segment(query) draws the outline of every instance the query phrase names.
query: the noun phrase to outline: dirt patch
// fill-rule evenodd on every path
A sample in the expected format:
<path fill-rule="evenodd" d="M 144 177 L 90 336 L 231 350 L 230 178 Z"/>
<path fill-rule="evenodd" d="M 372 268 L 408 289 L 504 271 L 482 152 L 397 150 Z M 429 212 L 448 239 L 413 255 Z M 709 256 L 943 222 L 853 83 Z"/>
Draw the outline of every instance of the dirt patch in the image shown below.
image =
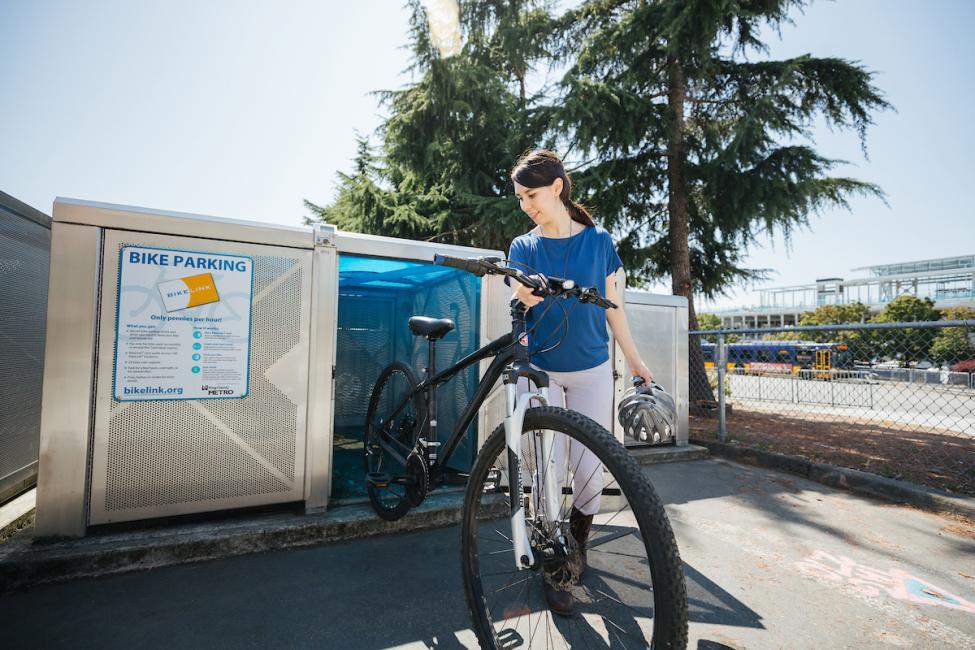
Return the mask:
<path fill-rule="evenodd" d="M 0 531 L 0 544 L 4 543 L 15 536 L 22 531 L 33 528 L 35 516 L 35 511 L 32 511 L 17 520 L 10 525 Z"/>
<path fill-rule="evenodd" d="M 864 471 L 892 478 L 904 480 L 969 496 L 975 496 L 975 438 L 947 430 L 919 430 L 915 427 L 891 422 L 873 422 L 829 416 L 829 420 L 818 421 L 772 413 L 744 410 L 738 405 L 726 418 L 727 441 L 772 452 Z M 717 419 L 698 416 L 690 416 L 690 434 L 692 438 L 718 440 Z"/>
<path fill-rule="evenodd" d="M 975 540 L 975 529 L 969 526 L 954 525 L 950 525 L 942 528 L 942 532 L 947 532 L 961 537 L 965 537 L 972 540 Z"/>

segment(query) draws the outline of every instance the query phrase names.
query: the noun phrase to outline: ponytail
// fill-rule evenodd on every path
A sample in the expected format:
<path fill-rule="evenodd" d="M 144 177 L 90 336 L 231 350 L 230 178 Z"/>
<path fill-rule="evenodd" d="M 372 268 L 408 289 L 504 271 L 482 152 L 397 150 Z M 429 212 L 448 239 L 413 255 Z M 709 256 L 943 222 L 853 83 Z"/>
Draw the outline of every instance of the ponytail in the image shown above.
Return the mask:
<path fill-rule="evenodd" d="M 580 203 L 579 203 L 570 199 L 568 200 L 562 200 L 567 209 L 572 220 L 589 227 L 594 227 L 595 224 L 590 213 L 586 207 Z"/>

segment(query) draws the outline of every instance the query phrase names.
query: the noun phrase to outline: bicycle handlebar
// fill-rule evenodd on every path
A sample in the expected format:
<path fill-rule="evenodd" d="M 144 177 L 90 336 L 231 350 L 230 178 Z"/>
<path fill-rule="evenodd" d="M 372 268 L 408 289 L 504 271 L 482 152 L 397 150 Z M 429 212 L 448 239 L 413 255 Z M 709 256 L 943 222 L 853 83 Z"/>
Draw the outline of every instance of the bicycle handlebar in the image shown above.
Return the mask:
<path fill-rule="evenodd" d="M 534 295 L 560 297 L 577 297 L 580 303 L 593 304 L 604 309 L 617 308 L 616 304 L 600 295 L 599 291 L 594 287 L 578 287 L 573 280 L 548 276 L 544 283 L 519 270 L 506 265 L 500 257 L 459 258 L 436 253 L 433 260 L 435 264 L 463 270 L 481 277 L 485 275 L 504 275 L 533 290 Z"/>

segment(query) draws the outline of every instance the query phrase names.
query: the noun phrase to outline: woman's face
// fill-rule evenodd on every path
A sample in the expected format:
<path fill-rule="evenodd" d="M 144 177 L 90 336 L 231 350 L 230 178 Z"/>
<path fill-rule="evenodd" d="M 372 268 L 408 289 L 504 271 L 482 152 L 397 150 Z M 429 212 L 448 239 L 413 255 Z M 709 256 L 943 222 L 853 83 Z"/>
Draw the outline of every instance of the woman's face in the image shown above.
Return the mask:
<path fill-rule="evenodd" d="M 537 224 L 543 225 L 553 221 L 564 207 L 559 197 L 562 187 L 562 178 L 557 178 L 551 185 L 535 188 L 527 188 L 514 181 L 515 194 L 519 201 L 521 209 Z"/>

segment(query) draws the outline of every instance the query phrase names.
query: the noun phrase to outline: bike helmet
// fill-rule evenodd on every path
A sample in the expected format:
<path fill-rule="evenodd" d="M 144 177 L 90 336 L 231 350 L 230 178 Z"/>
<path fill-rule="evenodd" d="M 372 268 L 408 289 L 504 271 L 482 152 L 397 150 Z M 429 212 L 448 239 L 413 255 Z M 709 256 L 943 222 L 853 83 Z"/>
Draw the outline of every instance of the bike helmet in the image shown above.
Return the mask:
<path fill-rule="evenodd" d="M 636 440 L 655 444 L 668 442 L 676 435 L 676 408 L 674 398 L 654 381 L 648 387 L 641 377 L 633 377 L 633 386 L 625 392 L 619 406 L 618 419 L 624 430 L 625 434 Z"/>

